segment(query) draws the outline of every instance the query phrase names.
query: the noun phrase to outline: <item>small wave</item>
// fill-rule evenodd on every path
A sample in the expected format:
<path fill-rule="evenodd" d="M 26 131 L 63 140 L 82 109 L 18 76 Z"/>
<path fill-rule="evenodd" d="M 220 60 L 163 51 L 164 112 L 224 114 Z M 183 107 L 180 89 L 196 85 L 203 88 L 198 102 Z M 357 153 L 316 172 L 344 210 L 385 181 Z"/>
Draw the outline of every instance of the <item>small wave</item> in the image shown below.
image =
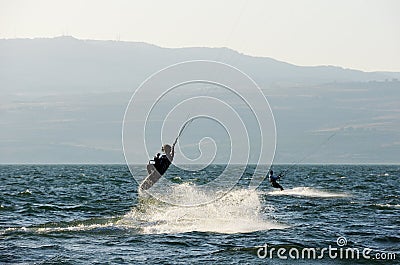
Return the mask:
<path fill-rule="evenodd" d="M 383 209 L 387 208 L 385 209 L 389 208 L 391 209 L 395 208 L 400 209 L 400 205 L 398 204 L 392 205 L 394 204 L 373 204 L 373 206 L 380 208 L 385 208 Z"/>
<path fill-rule="evenodd" d="M 26 191 L 19 192 L 20 195 L 30 195 L 33 193 L 28 189 L 24 190 Z"/>
<path fill-rule="evenodd" d="M 64 232 L 68 232 L 87 231 L 100 231 L 104 232 L 106 230 L 114 230 L 119 228 L 114 226 L 114 224 L 110 222 L 111 223 L 101 224 L 93 224 L 89 225 L 81 224 L 75 226 L 59 227 L 50 227 L 36 228 L 34 232 L 41 233 Z"/>
<path fill-rule="evenodd" d="M 15 233 L 33 233 L 42 234 L 64 232 L 80 232 L 84 231 L 95 232 L 105 232 L 105 231 L 121 229 L 122 228 L 115 225 L 117 219 L 113 218 L 107 219 L 91 219 L 80 221 L 65 222 L 55 223 L 51 223 L 34 226 L 24 227 L 14 227 L 3 230 L 0 234 Z"/>
<path fill-rule="evenodd" d="M 141 232 L 145 234 L 180 233 L 198 231 L 196 232 L 235 233 L 246 233 L 264 230 L 277 229 L 283 229 L 288 226 L 267 220 L 262 216 L 261 211 L 262 206 L 257 191 L 241 189 L 232 191 L 220 199 L 208 204 L 192 207 L 186 207 L 178 206 L 157 202 L 153 199 L 149 198 L 143 198 L 139 205 L 117 222 L 118 225 L 131 225 L 136 223 L 140 228 Z M 177 196 L 182 196 L 181 190 L 185 189 L 185 199 L 190 199 L 195 200 L 199 194 L 194 185 L 180 184 Z"/>
<path fill-rule="evenodd" d="M 307 197 L 328 198 L 340 198 L 347 197 L 350 195 L 343 193 L 335 193 L 331 192 L 323 191 L 309 187 L 295 187 L 297 188 L 287 189 L 282 191 L 278 190 L 272 191 L 267 193 L 268 195 L 277 196 L 296 196 Z"/>
<path fill-rule="evenodd" d="M 114 224 L 110 223 L 108 224 L 95 224 L 89 225 L 81 224 L 74 226 L 56 227 L 27 227 L 13 228 L 9 228 L 4 231 L 5 233 L 10 232 L 30 232 L 37 233 L 41 234 L 57 232 L 64 232 L 85 231 L 89 231 L 97 229 L 101 229 L 112 228 Z"/>

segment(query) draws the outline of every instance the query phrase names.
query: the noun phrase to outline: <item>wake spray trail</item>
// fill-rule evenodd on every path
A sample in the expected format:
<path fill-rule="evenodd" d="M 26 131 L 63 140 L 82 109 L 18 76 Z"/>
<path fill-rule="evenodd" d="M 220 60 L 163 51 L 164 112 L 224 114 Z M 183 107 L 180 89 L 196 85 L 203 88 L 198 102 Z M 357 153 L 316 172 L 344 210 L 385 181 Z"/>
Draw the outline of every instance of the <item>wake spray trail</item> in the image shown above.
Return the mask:
<path fill-rule="evenodd" d="M 274 196 L 293 196 L 304 197 L 325 198 L 340 198 L 349 197 L 349 194 L 343 193 L 336 193 L 320 190 L 314 188 L 308 187 L 297 187 L 290 189 L 286 189 L 282 191 L 278 190 L 271 191 L 266 193 L 267 195 Z"/>
<path fill-rule="evenodd" d="M 182 233 L 195 231 L 202 232 L 229 233 L 242 233 L 273 229 L 284 229 L 286 226 L 272 221 L 268 221 L 262 213 L 262 205 L 259 194 L 255 190 L 241 189 L 237 189 L 230 192 L 220 199 L 211 203 L 204 205 L 189 207 L 176 206 L 159 202 L 152 198 L 148 197 L 142 195 L 137 206 L 116 223 L 119 226 L 132 226 L 133 223 L 141 227 L 138 230 L 145 234 L 176 233 Z M 182 201 L 195 203 L 199 200 L 198 196 L 208 196 L 205 194 L 200 194 L 195 185 L 181 184 L 174 189 L 172 196 L 176 196 Z"/>

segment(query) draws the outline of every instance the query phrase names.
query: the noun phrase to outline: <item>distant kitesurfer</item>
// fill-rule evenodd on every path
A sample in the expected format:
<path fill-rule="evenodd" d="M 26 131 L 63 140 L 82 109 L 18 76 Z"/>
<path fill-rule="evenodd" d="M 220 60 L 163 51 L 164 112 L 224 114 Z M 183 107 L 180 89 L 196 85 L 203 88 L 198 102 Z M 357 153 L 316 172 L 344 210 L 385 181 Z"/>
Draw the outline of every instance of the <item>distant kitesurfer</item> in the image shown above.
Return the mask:
<path fill-rule="evenodd" d="M 170 145 L 166 144 L 162 146 L 161 151 L 163 152 L 162 156 L 159 152 L 152 160 L 151 159 L 147 165 L 147 171 L 149 175 L 145 179 L 140 186 L 140 188 L 146 190 L 148 189 L 155 184 L 168 169 L 172 162 L 174 157 L 174 149 L 176 142 L 176 140 L 172 146 L 172 148 Z"/>
<path fill-rule="evenodd" d="M 283 187 L 278 183 L 276 182 L 284 175 L 280 174 L 278 176 L 274 176 L 272 170 L 270 170 L 269 175 L 269 180 L 272 186 L 272 187 L 276 188 L 280 188 L 281 192 L 283 189 Z"/>

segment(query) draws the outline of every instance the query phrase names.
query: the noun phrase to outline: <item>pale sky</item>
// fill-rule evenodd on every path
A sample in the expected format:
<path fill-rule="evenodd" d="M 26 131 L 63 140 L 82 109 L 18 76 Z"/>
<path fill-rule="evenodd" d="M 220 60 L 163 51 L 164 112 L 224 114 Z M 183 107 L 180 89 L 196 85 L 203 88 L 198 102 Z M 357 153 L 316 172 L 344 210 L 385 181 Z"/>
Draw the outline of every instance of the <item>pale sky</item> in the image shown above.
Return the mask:
<path fill-rule="evenodd" d="M 196 1 L 186 0 L 116 0 L 112 1 L 92 0 L 83 1 L 79 0 L 0 0 L 0 38 L 22 38 L 51 37 L 63 35 L 71 35 L 80 39 L 139 41 L 150 43 L 164 47 L 228 47 L 246 54 L 273 58 L 298 65 L 333 65 L 369 71 L 400 71 L 400 1 L 394 0 L 291 0 L 276 1 L 260 0 L 200 0 Z"/>

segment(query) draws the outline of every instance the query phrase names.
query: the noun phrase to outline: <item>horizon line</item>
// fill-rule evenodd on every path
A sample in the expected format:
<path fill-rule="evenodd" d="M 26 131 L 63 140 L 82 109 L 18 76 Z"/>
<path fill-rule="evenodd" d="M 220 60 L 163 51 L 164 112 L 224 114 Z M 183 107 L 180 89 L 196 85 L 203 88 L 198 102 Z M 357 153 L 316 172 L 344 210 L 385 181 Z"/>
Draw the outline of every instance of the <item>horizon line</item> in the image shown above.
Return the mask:
<path fill-rule="evenodd" d="M 313 165 L 367 165 L 391 165 L 395 166 L 400 165 L 400 163 L 381 163 L 377 162 L 371 163 L 341 163 L 332 162 L 328 162 L 324 163 L 294 163 L 296 164 L 290 163 L 275 163 L 270 166 L 293 166 L 300 165 L 298 166 Z M 0 163 L 0 166 L 26 165 L 124 165 L 128 166 L 128 164 L 124 163 Z M 259 165 L 267 165 L 265 164 L 255 164 L 253 163 L 249 164 L 231 163 L 231 165 L 243 166 L 244 165 L 254 166 Z M 132 164 L 135 166 L 143 166 L 147 164 L 145 163 L 141 164 Z M 215 163 L 211 165 L 226 165 L 228 164 L 220 163 Z M 185 165 L 203 165 L 201 164 L 193 164 L 187 163 L 189 164 L 182 164 Z"/>

